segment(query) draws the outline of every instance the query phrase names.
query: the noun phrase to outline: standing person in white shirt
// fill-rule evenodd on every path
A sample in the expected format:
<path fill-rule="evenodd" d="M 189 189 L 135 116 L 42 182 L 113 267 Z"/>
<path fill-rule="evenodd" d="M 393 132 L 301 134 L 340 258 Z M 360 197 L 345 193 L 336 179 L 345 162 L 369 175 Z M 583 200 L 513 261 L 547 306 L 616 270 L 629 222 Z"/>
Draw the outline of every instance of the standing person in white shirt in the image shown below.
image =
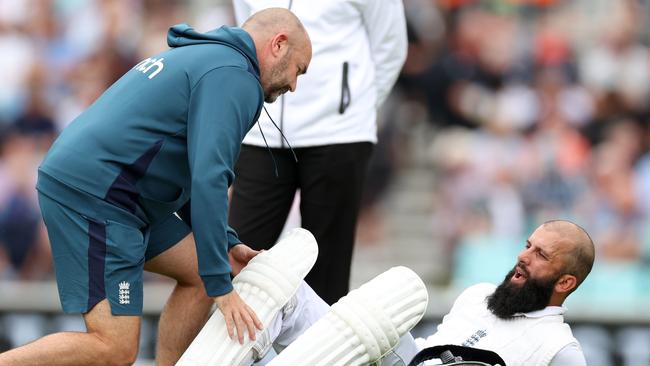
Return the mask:
<path fill-rule="evenodd" d="M 525 247 L 519 254 L 515 265 L 499 286 L 485 283 L 469 287 L 456 300 L 450 312 L 445 316 L 436 333 L 426 338 L 413 339 L 408 333 L 402 337 L 399 345 L 380 362 L 380 366 L 406 365 L 421 349 L 439 345 L 459 345 L 493 351 L 503 358 L 508 366 L 586 366 L 585 358 L 579 343 L 573 336 L 569 325 L 564 322 L 564 301 L 585 279 L 591 270 L 595 255 L 593 242 L 587 233 L 579 226 L 569 221 L 553 220 L 540 225 L 526 241 Z M 268 338 L 262 336 L 276 348 L 290 350 L 292 342 L 296 341 L 308 328 L 327 313 L 327 306 L 304 284 L 290 303 L 268 328 Z M 319 344 L 328 344 L 328 340 L 324 339 Z"/>
<path fill-rule="evenodd" d="M 297 190 L 300 190 L 301 226 L 314 234 L 319 246 L 319 258 L 306 280 L 329 305 L 348 292 L 350 269 L 360 200 L 368 162 L 377 139 L 377 110 L 389 93 L 406 58 L 407 42 L 404 12 L 401 0 L 341 0 L 331 1 L 287 0 L 279 1 L 233 0 L 237 22 L 245 20 L 249 15 L 266 7 L 286 7 L 301 19 L 312 40 L 313 56 L 308 72 L 301 80 L 301 86 L 296 92 L 280 97 L 278 103 L 265 105 L 269 114 L 262 113 L 258 127 L 254 127 L 245 138 L 235 170 L 237 178 L 233 186 L 229 223 L 238 233 L 240 238 L 254 249 L 267 249 L 276 242 L 284 226 Z"/>

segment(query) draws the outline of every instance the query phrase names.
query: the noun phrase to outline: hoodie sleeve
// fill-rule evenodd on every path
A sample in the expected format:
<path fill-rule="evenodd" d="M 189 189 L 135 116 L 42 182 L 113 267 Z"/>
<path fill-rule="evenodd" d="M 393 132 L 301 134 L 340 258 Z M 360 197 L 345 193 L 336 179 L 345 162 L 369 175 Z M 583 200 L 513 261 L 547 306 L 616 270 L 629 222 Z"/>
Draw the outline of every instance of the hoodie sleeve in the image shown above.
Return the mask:
<path fill-rule="evenodd" d="M 191 201 L 188 201 L 177 213 L 183 222 L 191 228 Z M 227 230 L 228 238 L 228 251 L 232 247 L 238 244 L 241 244 L 242 242 L 238 237 L 238 235 L 235 230 L 228 226 Z"/>
<path fill-rule="evenodd" d="M 232 290 L 230 275 L 231 270 L 228 258 L 228 248 L 239 242 L 236 234 L 227 224 L 228 200 L 227 191 L 234 179 L 233 167 L 239 154 L 241 142 L 259 113 L 263 98 L 260 84 L 248 71 L 235 67 L 224 67 L 209 71 L 198 81 L 191 91 L 188 115 L 187 144 L 189 164 L 191 176 L 191 221 L 196 243 L 199 271 L 208 295 L 212 297 L 226 294 Z"/>
<path fill-rule="evenodd" d="M 395 82 L 406 59 L 407 51 L 407 42 L 406 23 L 402 0 L 386 0 L 382 1 L 372 0 L 367 0 L 364 5 L 362 15 L 370 43 L 371 53 L 375 67 L 375 85 L 377 93 L 377 108 L 379 108 L 386 98 Z"/>

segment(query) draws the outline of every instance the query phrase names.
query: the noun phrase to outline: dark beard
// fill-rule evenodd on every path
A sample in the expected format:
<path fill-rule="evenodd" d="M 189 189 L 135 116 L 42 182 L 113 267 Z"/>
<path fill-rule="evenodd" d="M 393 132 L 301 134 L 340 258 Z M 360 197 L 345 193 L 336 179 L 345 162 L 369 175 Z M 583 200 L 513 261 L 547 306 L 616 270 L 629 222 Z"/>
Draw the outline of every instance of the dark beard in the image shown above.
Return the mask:
<path fill-rule="evenodd" d="M 548 306 L 554 286 L 558 278 L 540 279 L 535 279 L 528 277 L 525 283 L 519 287 L 510 281 L 515 272 L 514 267 L 506 276 L 503 282 L 496 288 L 495 292 L 487 297 L 488 309 L 497 317 L 503 319 L 511 319 L 515 313 L 525 313 L 542 309 Z"/>

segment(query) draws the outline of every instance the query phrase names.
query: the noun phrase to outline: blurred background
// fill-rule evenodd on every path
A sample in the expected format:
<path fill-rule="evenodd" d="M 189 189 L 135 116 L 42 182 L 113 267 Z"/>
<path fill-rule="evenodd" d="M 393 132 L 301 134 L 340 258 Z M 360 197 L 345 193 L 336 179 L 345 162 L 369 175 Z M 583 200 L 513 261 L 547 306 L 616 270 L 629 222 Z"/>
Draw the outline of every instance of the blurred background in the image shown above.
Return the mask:
<path fill-rule="evenodd" d="M 430 333 L 461 289 L 478 282 L 500 282 L 533 229 L 546 219 L 567 218 L 585 227 L 597 245 L 597 259 L 591 275 L 567 303 L 569 319 L 591 365 L 650 365 L 650 18 L 650 0 L 404 0 L 409 34 L 409 55 L 397 84 L 380 114 L 380 140 L 370 166 L 353 265 L 353 288 L 396 264 L 414 269 L 430 286 L 430 310 L 415 334 Z M 37 166 L 56 135 L 112 83 L 140 60 L 165 49 L 168 26 L 185 21 L 203 32 L 235 21 L 229 0 L 0 0 L 0 275 L 0 352 L 58 330 L 84 330 L 81 317 L 61 315 L 46 234 L 38 210 L 34 186 Z M 163 278 L 149 276 L 140 355 L 143 364 L 153 357 L 157 316 L 171 287 Z"/>

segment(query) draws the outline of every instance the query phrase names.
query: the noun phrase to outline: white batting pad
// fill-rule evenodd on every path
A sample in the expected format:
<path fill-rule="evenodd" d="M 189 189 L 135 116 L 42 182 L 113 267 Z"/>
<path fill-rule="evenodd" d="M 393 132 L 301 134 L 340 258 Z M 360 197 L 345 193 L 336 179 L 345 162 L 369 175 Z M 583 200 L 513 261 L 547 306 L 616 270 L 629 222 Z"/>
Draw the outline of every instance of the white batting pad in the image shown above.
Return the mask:
<path fill-rule="evenodd" d="M 315 263 L 318 253 L 317 242 L 310 232 L 304 229 L 298 228 L 292 230 L 270 249 L 255 256 L 241 272 L 233 279 L 233 286 L 244 302 L 252 308 L 266 328 L 273 318 L 295 293 L 301 282 Z M 183 355 L 176 365 L 187 366 L 236 366 L 248 364 L 253 358 L 251 350 L 255 342 L 251 341 L 246 333 L 243 345 L 229 338 L 224 318 L 220 310 L 216 310 Z M 260 331 L 256 331 L 259 340 Z"/>
<path fill-rule="evenodd" d="M 354 290 L 334 304 L 329 312 L 268 364 L 268 366 L 356 366 L 367 365 L 380 359 L 398 344 L 399 338 L 419 322 L 426 310 L 428 299 L 426 287 L 416 273 L 405 267 L 394 267 Z"/>

